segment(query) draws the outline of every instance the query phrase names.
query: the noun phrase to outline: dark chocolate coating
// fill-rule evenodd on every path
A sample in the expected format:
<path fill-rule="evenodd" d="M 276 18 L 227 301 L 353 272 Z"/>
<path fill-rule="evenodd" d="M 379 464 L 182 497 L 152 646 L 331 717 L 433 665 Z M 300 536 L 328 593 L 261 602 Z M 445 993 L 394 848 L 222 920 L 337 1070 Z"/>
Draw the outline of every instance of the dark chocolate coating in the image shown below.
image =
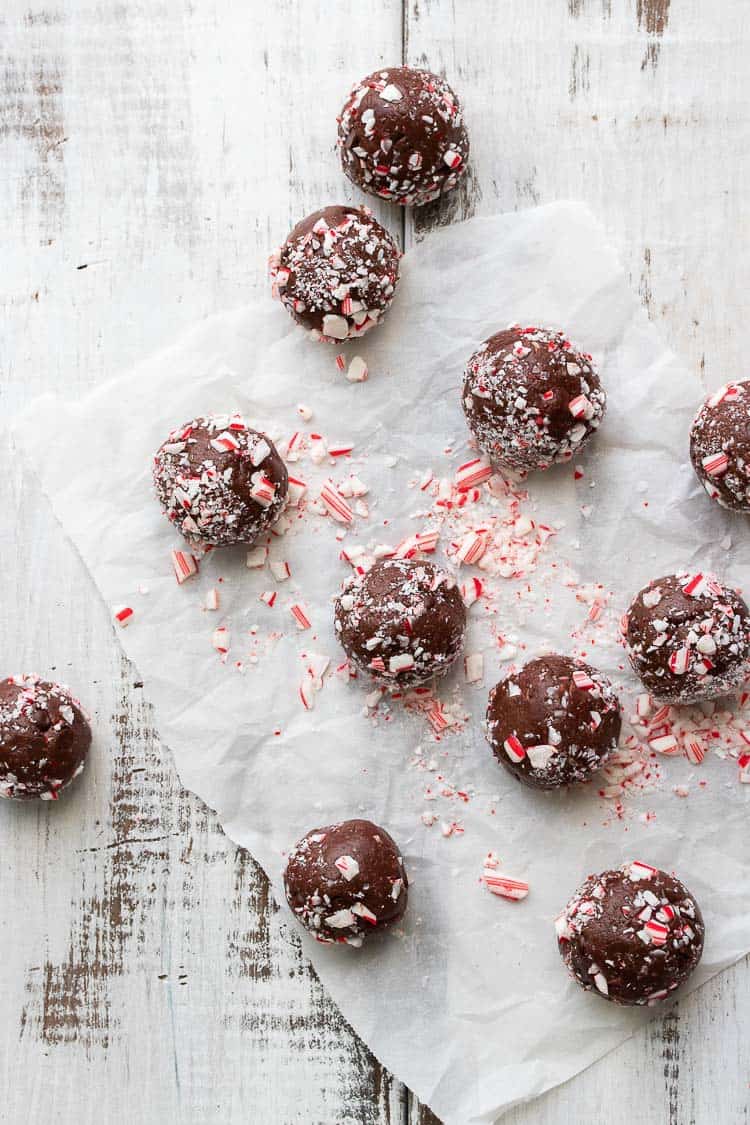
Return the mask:
<path fill-rule="evenodd" d="M 585 990 L 596 992 L 613 1002 L 624 1005 L 644 1005 L 664 999 L 689 977 L 701 958 L 704 940 L 704 922 L 696 901 L 680 881 L 672 875 L 640 863 L 629 863 L 618 869 L 587 877 L 556 922 L 559 950 L 570 972 Z"/>
<path fill-rule="evenodd" d="M 385 929 L 401 919 L 406 909 L 408 897 L 408 881 L 402 858 L 394 841 L 386 831 L 368 820 L 354 819 L 312 830 L 298 842 L 289 857 L 284 876 L 284 883 L 287 900 L 297 919 L 321 942 L 343 942 L 358 947 L 369 934 Z"/>
<path fill-rule="evenodd" d="M 479 447 L 493 463 L 523 472 L 545 469 L 554 463 L 569 460 L 581 449 L 600 425 L 606 409 L 606 395 L 589 354 L 576 350 L 563 333 L 540 328 L 513 325 L 487 339 L 468 361 L 464 378 L 462 401 L 468 425 Z"/>
<path fill-rule="evenodd" d="M 694 470 L 709 496 L 722 506 L 735 511 L 750 512 L 750 381 L 740 381 L 724 385 L 704 402 L 693 423 L 690 438 L 690 454 Z"/>
<path fill-rule="evenodd" d="M 635 596 L 621 624 L 630 663 L 646 689 L 657 699 L 666 703 L 690 703 L 723 695 L 739 686 L 750 673 L 750 622 L 747 605 L 737 593 L 710 575 L 682 572 L 654 580 Z"/>
<path fill-rule="evenodd" d="M 83 771 L 91 740 L 91 729 L 79 702 L 72 697 L 65 687 L 30 676 L 17 675 L 0 681 L 0 797 L 23 800 L 30 799 L 56 800 L 60 791 Z"/>
<path fill-rule="evenodd" d="M 406 559 L 385 559 L 375 563 L 367 573 L 351 577 L 335 603 L 335 629 L 348 658 L 377 680 L 402 687 L 415 685 L 448 671 L 462 650 L 466 620 L 466 610 L 454 578 L 431 563 Z"/>
<path fill-rule="evenodd" d="M 157 496 L 166 515 L 188 541 L 195 546 L 224 546 L 238 543 L 251 544 L 278 519 L 285 506 L 288 487 L 287 470 L 273 443 L 265 435 L 247 427 L 241 417 L 212 415 L 195 419 L 173 431 L 155 454 L 153 469 L 153 478 Z M 265 476 L 273 491 L 273 499 L 254 497 Z M 238 447 L 223 448 L 225 442 Z"/>
<path fill-rule="evenodd" d="M 455 187 L 466 170 L 469 154 L 469 141 L 458 99 L 446 80 L 428 71 L 405 67 L 394 67 L 375 71 L 353 87 L 338 120 L 338 143 L 344 173 L 362 190 L 402 205 L 421 205 L 434 200 Z"/>
<path fill-rule="evenodd" d="M 392 301 L 399 276 L 400 253 L 391 235 L 374 218 L 368 208 L 352 206 L 328 206 L 308 216 L 296 225 L 281 248 L 272 256 L 270 270 L 274 294 L 283 304 L 297 323 L 309 330 L 315 339 L 335 343 L 358 338 L 379 322 Z"/>
<path fill-rule="evenodd" d="M 520 781 L 534 788 L 551 789 L 586 781 L 617 747 L 621 725 L 619 701 L 607 677 L 585 663 L 560 655 L 548 655 L 528 662 L 519 672 L 510 674 L 490 691 L 487 715 L 487 737 L 497 760 Z M 518 760 L 520 750 L 517 744 L 506 747 L 507 740 L 517 740 L 525 755 Z"/>

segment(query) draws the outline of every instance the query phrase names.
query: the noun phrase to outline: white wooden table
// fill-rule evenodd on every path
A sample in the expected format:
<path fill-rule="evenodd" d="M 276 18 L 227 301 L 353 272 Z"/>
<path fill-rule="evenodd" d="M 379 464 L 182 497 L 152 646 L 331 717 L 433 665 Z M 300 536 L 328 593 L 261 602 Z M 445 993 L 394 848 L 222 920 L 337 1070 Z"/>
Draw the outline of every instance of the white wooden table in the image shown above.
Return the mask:
<path fill-rule="evenodd" d="M 472 173 L 454 199 L 413 214 L 377 208 L 407 247 L 436 224 L 568 197 L 588 201 L 606 224 L 648 312 L 671 343 L 710 386 L 747 373 L 750 190 L 750 123 L 747 94 L 750 29 L 746 0 L 191 0 L 6 0 L 0 12 L 0 212 L 2 219 L 0 397 L 3 418 L 44 389 L 65 387 L 73 397 L 133 363 L 208 313 L 244 303 L 262 281 L 266 254 L 298 218 L 324 203 L 356 198 L 334 157 L 335 115 L 351 81 L 382 64 L 404 61 L 446 72 L 465 102 L 473 146 Z M 59 806 L 0 808 L 2 1121 L 192 1125 L 199 1122 L 397 1125 L 435 1120 L 367 1053 L 322 991 L 254 861 L 225 838 L 210 811 L 180 787 L 168 750 L 160 745 L 134 669 L 120 656 L 107 613 L 31 481 L 24 480 L 2 445 L 0 671 L 40 671 L 69 682 L 95 713 L 96 746 L 90 771 Z M 570 1122 L 725 1124 L 748 1116 L 746 1041 L 750 1032 L 750 972 L 747 961 L 723 975 L 576 1080 L 508 1116 L 513 1125 Z"/>

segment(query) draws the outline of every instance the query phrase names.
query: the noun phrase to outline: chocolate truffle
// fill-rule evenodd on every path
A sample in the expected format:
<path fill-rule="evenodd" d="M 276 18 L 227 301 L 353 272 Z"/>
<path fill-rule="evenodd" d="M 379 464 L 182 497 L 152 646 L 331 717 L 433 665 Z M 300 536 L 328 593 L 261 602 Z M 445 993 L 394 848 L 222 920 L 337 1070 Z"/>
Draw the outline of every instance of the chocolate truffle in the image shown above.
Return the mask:
<path fill-rule="evenodd" d="M 619 701 L 608 678 L 585 663 L 560 655 L 547 655 L 528 662 L 518 672 L 510 674 L 491 690 L 487 713 L 487 738 L 498 761 L 519 780 L 534 788 L 551 789 L 585 781 L 617 747 L 621 724 Z"/>
<path fill-rule="evenodd" d="M 343 170 L 352 182 L 367 192 L 401 205 L 421 205 L 434 200 L 455 187 L 466 170 L 469 153 L 469 142 L 458 98 L 444 79 L 428 71 L 405 67 L 381 69 L 354 85 L 338 120 L 338 142 Z"/>
<path fill-rule="evenodd" d="M 606 396 L 590 355 L 577 350 L 563 333 L 540 328 L 513 326 L 487 339 L 469 360 L 464 376 L 463 405 L 469 427 L 479 447 L 494 463 L 522 472 L 544 469 L 557 462 L 566 461 L 579 452 L 601 423 L 606 407 Z"/>
<path fill-rule="evenodd" d="M 594 990 L 609 1000 L 622 1005 L 651 1004 L 664 999 L 689 977 L 701 958 L 704 939 L 704 925 L 700 910 L 694 898 L 677 878 L 649 865 L 635 861 L 587 878 L 555 922 L 559 950 L 570 972 L 586 991 Z"/>
<path fill-rule="evenodd" d="M 56 800 L 60 791 L 67 787 L 83 770 L 91 741 L 91 728 L 80 704 L 63 686 L 42 680 L 35 675 L 15 675 L 0 681 L 0 797 L 23 800 L 28 799 Z"/>
<path fill-rule="evenodd" d="M 416 685 L 448 671 L 462 650 L 466 620 L 465 607 L 454 578 L 431 563 L 406 559 L 385 559 L 375 563 L 365 574 L 353 576 L 346 584 L 335 605 L 335 628 L 340 641 L 349 658 L 377 680 L 401 687 Z"/>
<path fill-rule="evenodd" d="M 646 689 L 658 700 L 665 703 L 686 704 L 723 695 L 735 688 L 750 674 L 750 625 L 747 605 L 738 594 L 709 574 L 682 572 L 654 580 L 636 595 L 622 621 L 622 630 L 630 663 Z"/>
<path fill-rule="evenodd" d="M 238 543 L 251 544 L 278 519 L 286 503 L 288 484 L 287 470 L 273 443 L 263 434 L 248 427 L 240 416 L 214 415 L 195 419 L 172 431 L 154 457 L 153 478 L 158 498 L 166 516 L 193 546 L 224 546 Z"/>
<path fill-rule="evenodd" d="M 279 299 L 297 323 L 309 330 L 315 340 L 335 343 L 358 338 L 379 323 L 392 301 L 399 276 L 399 250 L 391 235 L 374 219 L 368 207 L 329 206 L 310 215 L 296 225 L 281 248 L 271 256 L 270 269 L 273 295 Z"/>
<path fill-rule="evenodd" d="M 406 909 L 408 896 L 408 881 L 402 858 L 394 841 L 386 831 L 368 820 L 355 819 L 312 830 L 298 842 L 289 857 L 284 876 L 284 883 L 287 900 L 297 919 L 320 942 L 343 942 L 359 947 L 367 935 L 385 929 L 401 919 Z"/>
<path fill-rule="evenodd" d="M 723 386 L 705 401 L 694 420 L 690 437 L 690 454 L 694 469 L 709 496 L 722 506 L 735 511 L 750 512 L 750 381 L 740 381 Z"/>

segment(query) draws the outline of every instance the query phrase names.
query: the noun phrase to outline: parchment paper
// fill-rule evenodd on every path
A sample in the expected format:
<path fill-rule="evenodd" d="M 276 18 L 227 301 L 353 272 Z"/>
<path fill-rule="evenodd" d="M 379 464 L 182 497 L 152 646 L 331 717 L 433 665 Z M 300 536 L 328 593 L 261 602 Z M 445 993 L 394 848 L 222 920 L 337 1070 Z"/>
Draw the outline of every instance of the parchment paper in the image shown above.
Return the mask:
<path fill-rule="evenodd" d="M 494 762 L 481 725 L 488 688 L 501 674 L 498 628 L 528 657 L 548 647 L 585 649 L 586 606 L 576 599 L 571 573 L 614 592 L 607 614 L 616 615 L 645 581 L 680 566 L 713 569 L 741 585 L 748 561 L 747 537 L 700 492 L 686 463 L 687 431 L 701 391 L 642 314 L 598 225 L 582 206 L 567 204 L 469 222 L 433 235 L 404 259 L 401 289 L 384 325 L 349 350 L 367 358 L 370 381 L 351 385 L 336 367 L 332 348 L 311 343 L 266 293 L 249 307 L 205 321 L 180 342 L 75 404 L 49 396 L 32 404 L 16 429 L 16 436 L 108 605 L 133 607 L 132 624 L 117 637 L 137 666 L 183 782 L 216 810 L 229 836 L 250 850 L 268 872 L 280 901 L 284 850 L 309 828 L 358 814 L 386 825 L 402 846 L 413 887 L 403 930 L 358 951 L 303 940 L 317 972 L 351 1023 L 379 1057 L 448 1123 L 493 1121 L 506 1109 L 570 1077 L 627 1037 L 649 1014 L 625 1011 L 583 992 L 568 979 L 556 949 L 552 920 L 585 874 L 635 858 L 678 872 L 700 900 L 707 922 L 706 951 L 692 988 L 750 948 L 745 852 L 748 787 L 737 784 L 735 764 L 710 756 L 698 770 L 682 758 L 660 762 L 662 780 L 613 809 L 592 785 L 568 796 L 524 791 Z M 576 482 L 571 465 L 530 480 L 526 511 L 559 531 L 528 580 L 491 579 L 495 610 L 474 606 L 467 648 L 485 653 L 484 684 L 465 686 L 460 668 L 439 694 L 471 720 L 437 740 L 423 717 L 395 705 L 368 711 L 365 685 L 331 674 L 308 714 L 296 692 L 309 651 L 341 661 L 332 629 L 331 597 L 350 571 L 340 558 L 339 526 L 309 510 L 271 550 L 290 564 L 292 579 L 278 584 L 269 572 L 245 569 L 243 551 L 215 552 L 202 562 L 200 575 L 177 587 L 168 554 L 179 542 L 150 492 L 151 456 L 170 428 L 203 412 L 241 411 L 282 439 L 298 428 L 354 445 L 354 465 L 295 466 L 311 484 L 354 472 L 369 485 L 370 518 L 358 519 L 344 542 L 393 543 L 425 524 L 413 515 L 431 505 L 411 482 L 429 469 L 448 478 L 471 455 L 458 395 L 464 361 L 483 338 L 512 321 L 560 326 L 595 355 L 609 393 L 609 414 Z M 529 898 L 516 904 L 491 896 L 479 881 L 484 855 L 493 850 L 509 875 L 530 882 Z M 606 628 L 590 658 L 629 688 L 635 687 Z M 211 645 L 212 629 L 229 626 L 232 644 L 225 664 Z M 314 629 L 298 633 L 287 604 L 303 599 Z M 220 590 L 220 610 L 202 608 L 209 588 Z M 258 600 L 265 589 L 279 590 L 273 609 Z M 301 400 L 315 412 L 308 423 L 295 414 Z M 425 801 L 425 790 L 454 793 Z M 420 819 L 424 811 L 438 818 L 431 828 Z M 434 557 L 444 562 L 447 534 Z M 441 823 L 460 827 L 445 837 Z"/>

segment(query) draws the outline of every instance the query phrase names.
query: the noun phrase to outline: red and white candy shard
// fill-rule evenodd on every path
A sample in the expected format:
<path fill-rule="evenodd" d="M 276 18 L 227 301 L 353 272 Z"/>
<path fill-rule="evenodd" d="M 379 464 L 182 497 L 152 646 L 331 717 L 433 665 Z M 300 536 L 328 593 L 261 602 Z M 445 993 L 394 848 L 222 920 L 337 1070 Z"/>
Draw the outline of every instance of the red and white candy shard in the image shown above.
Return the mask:
<path fill-rule="evenodd" d="M 477 458 L 460 466 L 456 472 L 455 483 L 458 491 L 465 491 L 480 484 L 484 483 L 492 477 L 493 469 L 489 462 L 481 458 Z"/>
<path fill-rule="evenodd" d="M 311 622 L 306 607 L 299 603 L 295 603 L 290 608 L 291 612 L 295 619 L 298 629 L 305 630 L 311 628 Z"/>
<path fill-rule="evenodd" d="M 631 881 L 647 880 L 653 878 L 657 872 L 657 868 L 639 861 L 633 861 L 628 868 L 628 875 Z"/>
<path fill-rule="evenodd" d="M 703 458 L 701 462 L 704 469 L 708 476 L 717 477 L 724 475 L 727 471 L 729 464 L 729 460 L 727 454 L 723 452 L 711 454 Z"/>
<path fill-rule="evenodd" d="M 367 907 L 361 901 L 353 904 L 351 910 L 354 915 L 373 925 L 377 925 L 377 916 Z"/>
<path fill-rule="evenodd" d="M 125 627 L 129 625 L 133 616 L 133 608 L 125 606 L 115 607 L 113 614 L 115 620 L 121 627 Z"/>
<path fill-rule="evenodd" d="M 286 560 L 272 559 L 269 565 L 272 573 L 277 582 L 281 582 L 286 581 L 291 575 L 291 570 L 289 564 Z"/>
<path fill-rule="evenodd" d="M 348 855 L 343 855 L 334 860 L 334 865 L 342 874 L 347 881 L 354 879 L 359 873 L 359 865 L 353 857 Z"/>
<path fill-rule="evenodd" d="M 527 897 L 529 892 L 529 883 L 501 875 L 495 868 L 485 866 L 482 878 L 484 884 L 492 894 L 512 900 L 519 901 Z"/>
<path fill-rule="evenodd" d="M 198 573 L 199 565 L 197 558 L 191 554 L 178 550 L 171 551 L 171 559 L 173 568 L 177 582 L 181 584 L 194 575 Z"/>
<path fill-rule="evenodd" d="M 230 635 L 227 626 L 219 626 L 213 631 L 212 638 L 212 645 L 220 654 L 224 655 L 229 651 L 230 643 Z"/>
<path fill-rule="evenodd" d="M 369 372 L 367 364 L 360 356 L 354 356 L 350 362 L 346 375 L 347 380 L 354 383 L 366 381 L 369 376 Z"/>
<path fill-rule="evenodd" d="M 354 519 L 354 513 L 332 481 L 327 480 L 321 490 L 320 499 L 329 515 L 335 520 L 345 524 L 352 523 Z"/>
<path fill-rule="evenodd" d="M 511 761 L 517 763 L 523 760 L 526 756 L 526 752 L 522 744 L 516 736 L 509 736 L 503 743 L 504 750 Z"/>

